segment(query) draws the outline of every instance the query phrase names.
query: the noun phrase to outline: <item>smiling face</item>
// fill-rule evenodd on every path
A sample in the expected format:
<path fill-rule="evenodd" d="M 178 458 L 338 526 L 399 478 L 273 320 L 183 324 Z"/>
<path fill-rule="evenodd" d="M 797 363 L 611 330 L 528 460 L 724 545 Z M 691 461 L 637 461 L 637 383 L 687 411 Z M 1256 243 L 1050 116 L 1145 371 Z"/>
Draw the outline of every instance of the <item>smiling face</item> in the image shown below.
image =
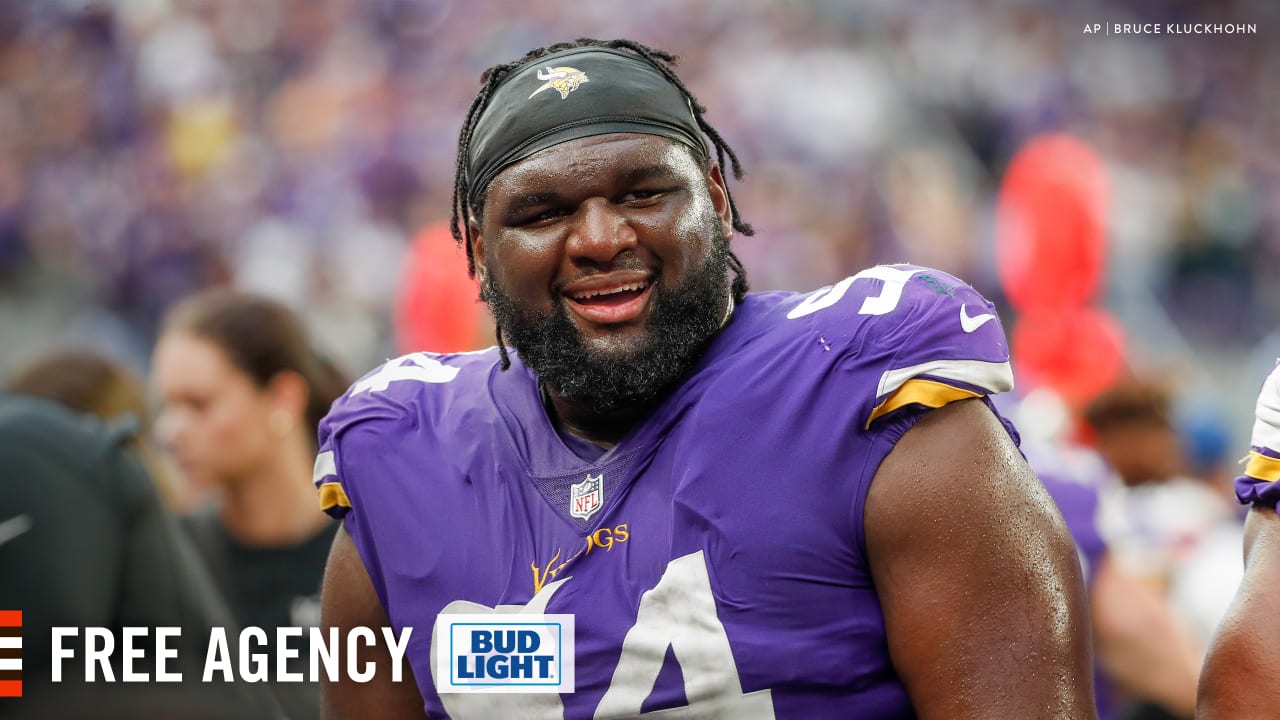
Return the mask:
<path fill-rule="evenodd" d="M 508 340 L 542 379 L 565 398 L 603 410 L 654 399 L 687 369 L 717 330 L 729 302 L 728 258 L 729 206 L 718 168 L 707 169 L 685 146 L 651 135 L 616 134 L 583 138 L 549 148 L 505 169 L 489 186 L 474 246 L 484 295 Z"/>

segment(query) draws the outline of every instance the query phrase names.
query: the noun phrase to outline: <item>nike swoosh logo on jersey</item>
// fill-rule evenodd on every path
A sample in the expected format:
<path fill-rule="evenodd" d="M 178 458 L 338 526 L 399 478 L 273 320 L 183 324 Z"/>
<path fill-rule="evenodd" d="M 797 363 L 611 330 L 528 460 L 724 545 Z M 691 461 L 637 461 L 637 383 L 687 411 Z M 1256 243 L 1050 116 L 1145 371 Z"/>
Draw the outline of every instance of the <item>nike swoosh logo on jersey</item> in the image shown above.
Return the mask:
<path fill-rule="evenodd" d="M 32 528 L 33 523 L 29 516 L 25 515 L 19 515 L 8 520 L 0 524 L 0 546 L 9 542 L 28 531 Z"/>
<path fill-rule="evenodd" d="M 993 314 L 987 313 L 972 317 L 968 316 L 966 306 L 962 304 L 960 311 L 960 320 L 962 328 L 965 333 L 972 333 L 989 321 L 996 318 Z"/>

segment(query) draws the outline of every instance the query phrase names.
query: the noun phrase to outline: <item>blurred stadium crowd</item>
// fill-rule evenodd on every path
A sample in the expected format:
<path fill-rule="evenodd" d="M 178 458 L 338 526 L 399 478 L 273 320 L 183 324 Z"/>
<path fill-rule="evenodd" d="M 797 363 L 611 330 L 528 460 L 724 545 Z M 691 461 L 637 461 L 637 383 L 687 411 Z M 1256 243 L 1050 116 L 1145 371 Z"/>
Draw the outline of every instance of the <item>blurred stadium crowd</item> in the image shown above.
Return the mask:
<path fill-rule="evenodd" d="M 1266 36 L 1280 10 L 1271 2 L 1120 2 L 1101 6 L 1006 0 L 913 3 L 728 1 L 623 3 L 471 3 L 452 0 L 17 1 L 0 3 L 0 323 L 11 340 L 0 345 L 0 370 L 10 369 L 55 338 L 106 346 L 139 367 L 145 366 L 161 312 L 185 293 L 222 282 L 267 293 L 302 311 L 321 339 L 351 370 L 362 370 L 393 352 L 390 303 L 409 238 L 447 215 L 457 130 L 482 69 L 533 47 L 569 37 L 626 35 L 680 52 L 683 74 L 748 165 L 740 203 L 761 234 L 738 245 L 757 288 L 806 289 L 833 281 L 875 262 L 908 260 L 953 272 L 998 298 L 990 239 L 996 187 L 1013 151 L 1038 132 L 1066 130 L 1090 142 L 1106 160 L 1110 184 L 1111 297 L 1122 320 L 1152 334 L 1155 346 L 1196 349 L 1250 347 L 1272 330 L 1280 309 L 1280 287 L 1268 280 L 1280 260 L 1277 145 L 1280 52 Z M 1255 36 L 1102 37 L 1081 32 L 1086 23 L 1242 19 L 1261 28 Z"/>
<path fill-rule="evenodd" d="M 1234 582 L 1212 574 L 1221 560 L 1194 560 L 1204 538 L 1238 553 L 1235 510 L 1221 498 L 1228 454 L 1244 451 L 1251 399 L 1280 347 L 1280 137 L 1280 3 L 1130 0 L 1102 5 L 1003 0 L 892 2 L 732 0 L 574 3 L 441 0 L 10 0 L 0 3 L 0 379 L 56 346 L 89 348 L 146 373 L 164 316 L 178 300 L 201 289 L 229 286 L 275 298 L 303 318 L 320 349 L 352 375 L 419 343 L 414 325 L 456 322 L 456 306 L 418 286 L 442 265 L 459 278 L 465 267 L 439 224 L 448 217 L 458 128 L 484 68 L 537 46 L 580 36 L 631 38 L 678 52 L 682 76 L 748 167 L 737 201 L 759 234 L 735 240 L 756 289 L 818 287 L 875 263 L 905 261 L 950 271 L 1003 302 L 994 238 L 1000 181 L 1015 152 L 1039 133 L 1067 132 L 1089 144 L 1106 163 L 1108 270 L 1101 299 L 1127 333 L 1132 367 L 1171 373 L 1169 398 L 1147 385 L 1135 405 L 1181 432 L 1180 441 L 1194 462 L 1173 471 L 1212 482 L 1109 504 L 1133 563 L 1155 575 L 1188 612 L 1196 644 L 1204 641 L 1221 598 L 1203 599 L 1196 588 Z M 1257 35 L 1116 37 L 1082 32 L 1088 23 L 1254 22 Z M 428 304 L 425 314 L 395 309 L 415 291 Z M 473 286 L 452 282 L 448 291 L 472 309 Z M 488 344 L 478 304 L 470 345 Z M 1194 562 L 1205 576 L 1175 577 L 1172 569 Z M 1188 519 L 1177 512 L 1208 503 L 1213 508 Z M 446 251 L 413 252 L 415 238 Z"/>

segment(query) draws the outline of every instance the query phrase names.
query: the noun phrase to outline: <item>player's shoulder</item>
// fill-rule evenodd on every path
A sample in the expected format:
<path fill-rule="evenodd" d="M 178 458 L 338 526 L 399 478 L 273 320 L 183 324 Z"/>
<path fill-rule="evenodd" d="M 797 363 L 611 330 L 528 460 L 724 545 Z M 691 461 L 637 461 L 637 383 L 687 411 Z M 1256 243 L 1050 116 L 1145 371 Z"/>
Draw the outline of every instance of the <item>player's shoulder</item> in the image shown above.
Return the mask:
<path fill-rule="evenodd" d="M 798 296 L 782 304 L 786 319 L 794 321 L 813 318 L 807 322 L 874 324 L 886 330 L 890 326 L 908 325 L 913 321 L 943 310 L 949 310 L 959 318 L 962 308 L 969 319 L 955 328 L 972 332 L 988 322 L 982 315 L 990 313 L 995 318 L 989 302 L 970 285 L 948 273 L 926 267 L 907 264 L 889 264 L 870 267 L 829 286 Z"/>
<path fill-rule="evenodd" d="M 917 265 L 896 264 L 871 267 L 836 283 L 806 294 L 769 293 L 758 299 L 757 321 L 775 342 L 768 344 L 775 351 L 783 347 L 793 351 L 796 378 L 802 376 L 806 368 L 814 369 L 812 376 L 828 383 L 839 377 L 850 386 L 845 390 L 869 402 L 869 421 L 910 403 L 936 407 L 956 399 L 984 396 L 1013 389 L 1008 344 L 995 307 L 973 287 L 948 273 Z M 830 373 L 823 369 L 834 363 L 854 372 Z"/>
<path fill-rule="evenodd" d="M 894 365 L 905 366 L 940 360 L 969 360 L 1007 365 L 1010 350 L 995 306 L 970 285 L 948 273 L 916 265 L 896 264 L 871 267 L 836 283 L 807 294 L 791 294 L 773 298 L 769 322 L 778 332 L 810 339 L 816 335 L 820 343 L 846 355 L 869 356 L 892 356 Z"/>
<path fill-rule="evenodd" d="M 404 473 L 404 467 L 417 468 L 437 464 L 448 455 L 444 451 L 460 430 L 450 425 L 447 418 L 473 416 L 487 406 L 489 376 L 499 362 L 496 348 L 472 353 L 446 354 L 418 352 L 391 359 L 356 381 L 333 405 L 318 427 L 318 448 L 313 477 L 322 510 L 337 518 L 344 518 L 352 507 L 366 503 L 372 496 L 385 496 L 386 488 L 394 486 L 391 475 Z"/>
<path fill-rule="evenodd" d="M 496 347 L 474 352 L 441 354 L 428 352 L 415 352 L 391 359 L 359 378 L 333 405 L 321 425 L 321 434 L 325 435 L 358 425 L 371 426 L 388 425 L 400 429 L 428 424 L 452 407 L 484 401 L 489 374 L 497 365 L 499 356 Z"/>

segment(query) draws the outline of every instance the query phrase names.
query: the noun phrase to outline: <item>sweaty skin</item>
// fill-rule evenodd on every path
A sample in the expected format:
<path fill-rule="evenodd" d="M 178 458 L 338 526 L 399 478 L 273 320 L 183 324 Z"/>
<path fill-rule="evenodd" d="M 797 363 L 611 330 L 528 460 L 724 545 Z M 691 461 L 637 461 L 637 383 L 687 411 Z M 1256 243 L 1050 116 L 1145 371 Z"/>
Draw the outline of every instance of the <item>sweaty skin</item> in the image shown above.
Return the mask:
<path fill-rule="evenodd" d="M 729 201 L 719 167 L 698 162 L 686 147 L 652 135 L 616 134 L 582 138 L 545 150 L 507 168 L 492 182 L 486 196 L 483 219 L 473 223 L 475 261 L 482 281 L 488 274 L 515 299 L 543 313 L 551 312 L 555 302 L 564 302 L 586 346 L 599 354 L 622 354 L 646 342 L 646 324 L 653 306 L 651 290 L 642 305 L 620 321 L 602 322 L 567 297 L 579 288 L 644 280 L 678 286 L 703 262 L 708 250 L 706 222 L 719 222 L 726 237 L 733 233 Z M 560 424 L 571 433 L 608 448 L 647 414 L 648 406 L 606 413 L 570 402 L 552 387 L 546 388 Z"/>
<path fill-rule="evenodd" d="M 1073 543 L 1054 504 L 994 415 L 979 400 L 963 400 L 930 412 L 905 434 L 879 468 L 868 495 L 865 512 L 867 549 L 885 617 L 890 653 L 920 718 L 937 720 L 1061 718 L 1095 718 L 1087 608 L 1082 575 Z"/>
<path fill-rule="evenodd" d="M 1280 676 L 1280 614 L 1276 611 L 1280 595 L 1280 517 L 1273 508 L 1256 506 L 1249 512 L 1245 529 L 1245 574 L 1232 605 L 1222 622 L 1212 643 L 1201 676 L 1198 693 L 1197 716 L 1198 720 L 1268 720 L 1276 717 L 1280 702 L 1280 690 L 1273 680 Z"/>

